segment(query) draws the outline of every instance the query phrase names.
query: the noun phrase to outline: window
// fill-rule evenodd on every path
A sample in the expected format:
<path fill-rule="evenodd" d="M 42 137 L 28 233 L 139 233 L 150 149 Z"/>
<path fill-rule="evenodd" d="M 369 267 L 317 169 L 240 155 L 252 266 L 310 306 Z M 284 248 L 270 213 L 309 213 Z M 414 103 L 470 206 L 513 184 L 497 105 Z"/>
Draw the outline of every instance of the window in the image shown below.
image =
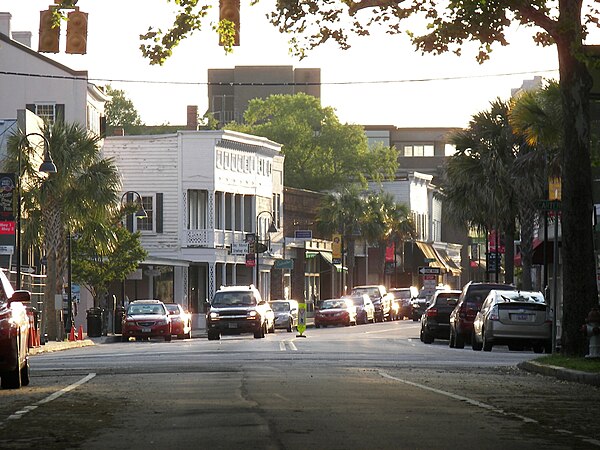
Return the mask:
<path fill-rule="evenodd" d="M 206 229 L 206 215 L 208 200 L 208 192 L 203 190 L 188 190 L 188 229 L 196 230 L 201 229 Z"/>
<path fill-rule="evenodd" d="M 147 214 L 147 218 L 136 218 L 136 231 L 154 231 L 154 204 L 152 196 L 142 196 L 142 205 Z"/>
<path fill-rule="evenodd" d="M 55 104 L 35 104 L 35 113 L 41 118 L 51 124 L 55 123 L 54 122 L 56 117 Z"/>
<path fill-rule="evenodd" d="M 403 157 L 433 157 L 435 154 L 434 149 L 434 145 L 428 144 L 414 144 L 410 145 L 403 145 Z"/>

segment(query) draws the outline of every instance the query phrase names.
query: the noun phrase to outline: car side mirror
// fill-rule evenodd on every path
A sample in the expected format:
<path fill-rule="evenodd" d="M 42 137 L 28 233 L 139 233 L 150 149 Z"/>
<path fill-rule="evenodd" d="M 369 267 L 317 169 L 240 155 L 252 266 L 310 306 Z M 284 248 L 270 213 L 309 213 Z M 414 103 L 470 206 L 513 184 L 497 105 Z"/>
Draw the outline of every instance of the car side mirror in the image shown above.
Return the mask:
<path fill-rule="evenodd" d="M 26 304 L 31 302 L 31 294 L 29 291 L 25 290 L 16 290 L 11 297 L 12 298 L 9 298 L 7 302 L 7 303 L 9 307 L 11 303 L 16 302 L 20 302 Z"/>

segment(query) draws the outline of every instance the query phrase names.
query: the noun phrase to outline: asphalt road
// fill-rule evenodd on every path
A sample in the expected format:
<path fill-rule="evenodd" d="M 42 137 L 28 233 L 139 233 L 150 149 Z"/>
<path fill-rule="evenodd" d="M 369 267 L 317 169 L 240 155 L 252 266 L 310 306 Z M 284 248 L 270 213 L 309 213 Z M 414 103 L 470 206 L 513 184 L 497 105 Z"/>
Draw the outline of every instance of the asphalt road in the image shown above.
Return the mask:
<path fill-rule="evenodd" d="M 0 448 L 167 449 L 229 448 L 264 449 L 444 449 L 448 448 L 479 449 L 600 448 L 597 407 L 600 403 L 600 388 L 524 372 L 516 364 L 538 356 L 528 352 L 510 352 L 504 347 L 495 347 L 491 353 L 449 348 L 445 340 L 427 346 L 418 340 L 419 323 L 404 321 L 356 326 L 308 330 L 306 339 L 281 330 L 257 340 L 250 335 L 224 337 L 219 341 L 196 339 L 181 341 L 117 342 L 31 357 L 32 385 L 17 391 L 0 390 Z"/>

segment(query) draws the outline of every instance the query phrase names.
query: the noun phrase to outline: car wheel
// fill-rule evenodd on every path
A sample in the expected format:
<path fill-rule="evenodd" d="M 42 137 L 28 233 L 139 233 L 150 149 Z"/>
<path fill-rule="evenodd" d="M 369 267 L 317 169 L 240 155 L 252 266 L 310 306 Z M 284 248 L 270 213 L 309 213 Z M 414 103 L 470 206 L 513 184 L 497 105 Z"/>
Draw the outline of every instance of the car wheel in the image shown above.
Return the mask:
<path fill-rule="evenodd" d="M 430 344 L 434 342 L 434 338 L 431 334 L 426 331 L 424 331 L 423 334 L 423 342 L 426 344 Z"/>
<path fill-rule="evenodd" d="M 492 350 L 493 344 L 487 339 L 485 334 L 485 330 L 482 330 L 482 341 L 483 341 L 482 345 L 483 351 L 488 352 L 489 352 Z"/>
<path fill-rule="evenodd" d="M 552 343 L 553 342 L 549 341 L 548 342 L 544 344 L 544 350 L 546 354 L 551 354 L 552 352 Z"/>
<path fill-rule="evenodd" d="M 30 382 L 29 371 L 29 359 L 30 358 L 26 357 L 26 361 L 24 366 L 21 370 L 21 385 L 24 386 L 28 386 Z"/>
<path fill-rule="evenodd" d="M 420 341 L 423 342 L 423 329 L 421 328 L 420 332 L 420 336 L 418 337 L 420 337 Z"/>
<path fill-rule="evenodd" d="M 288 323 L 287 330 L 287 332 L 292 332 L 293 330 L 293 322 L 291 318 Z"/>
<path fill-rule="evenodd" d="M 455 348 L 455 334 L 452 328 L 450 330 L 449 343 L 449 347 L 451 348 Z"/>
<path fill-rule="evenodd" d="M 274 320 L 271 324 L 271 325 L 268 329 L 268 333 L 272 333 L 271 334 L 275 333 L 275 327 Z"/>
<path fill-rule="evenodd" d="M 476 341 L 475 332 L 473 332 L 471 340 L 472 349 L 475 351 L 481 351 L 482 349 L 482 344 Z"/>
<path fill-rule="evenodd" d="M 190 331 L 187 333 L 186 338 L 188 339 L 192 339 L 192 332 L 190 328 Z"/>
<path fill-rule="evenodd" d="M 169 334 L 170 335 L 165 335 L 164 338 L 165 342 L 170 342 L 172 340 L 172 336 Z"/>
<path fill-rule="evenodd" d="M 214 331 L 210 330 L 208 332 L 208 340 L 218 340 L 220 339 L 220 335 L 218 331 Z"/>
<path fill-rule="evenodd" d="M 186 338 L 186 335 L 184 334 L 180 334 L 182 335 L 177 335 L 177 339 L 179 340 L 182 340 Z"/>
<path fill-rule="evenodd" d="M 537 354 L 540 354 L 544 352 L 544 346 L 541 344 L 535 344 L 537 345 L 533 345 L 533 352 Z"/>
<path fill-rule="evenodd" d="M 3 389 L 17 389 L 21 387 L 21 370 L 20 366 L 21 362 L 20 357 L 19 344 L 16 336 L 14 344 L 17 352 L 17 363 L 15 369 L 4 373 L 1 378 L 0 385 Z"/>
<path fill-rule="evenodd" d="M 462 349 L 465 347 L 465 341 L 464 336 L 460 335 L 462 334 L 457 333 L 456 335 L 455 333 L 455 348 Z"/>

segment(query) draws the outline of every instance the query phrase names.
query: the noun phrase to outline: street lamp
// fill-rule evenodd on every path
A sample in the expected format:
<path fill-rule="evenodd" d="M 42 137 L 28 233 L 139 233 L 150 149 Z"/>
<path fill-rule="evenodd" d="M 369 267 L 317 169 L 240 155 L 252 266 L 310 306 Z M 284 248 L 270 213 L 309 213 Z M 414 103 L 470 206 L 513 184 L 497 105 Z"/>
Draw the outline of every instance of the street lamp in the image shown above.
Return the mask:
<path fill-rule="evenodd" d="M 140 219 L 147 218 L 148 216 L 146 211 L 143 207 L 143 203 L 141 195 L 136 191 L 131 191 L 131 190 L 124 193 L 121 198 L 121 203 L 122 207 L 126 207 L 128 202 L 129 203 L 135 202 L 137 209 L 134 215 L 135 217 Z M 121 289 L 121 301 L 123 308 L 125 305 L 125 277 L 122 282 Z"/>
<path fill-rule="evenodd" d="M 255 247 L 256 259 L 255 257 L 256 273 L 256 280 L 257 288 L 261 289 L 260 288 L 259 275 L 260 275 L 259 266 L 259 254 L 267 250 L 267 248 L 263 243 L 263 248 L 259 248 L 261 244 L 259 239 L 260 233 L 259 220 L 261 215 L 266 214 L 270 217 L 270 223 L 267 231 L 269 234 L 277 232 L 278 230 L 274 222 L 273 214 L 267 210 L 263 210 L 258 213 L 256 219 L 256 228 Z M 268 240 L 270 244 L 270 236 Z"/>
<path fill-rule="evenodd" d="M 48 173 L 56 173 L 57 169 L 51 157 L 49 149 L 49 141 L 42 133 L 28 133 L 19 141 L 18 156 L 18 179 L 17 202 L 16 256 L 16 289 L 21 290 L 21 176 L 21 156 L 22 154 L 21 147 L 24 142 L 27 142 L 27 147 L 30 151 L 32 148 L 29 142 L 29 136 L 37 136 L 43 139 L 44 143 L 44 159 L 38 170 L 39 172 Z"/>

